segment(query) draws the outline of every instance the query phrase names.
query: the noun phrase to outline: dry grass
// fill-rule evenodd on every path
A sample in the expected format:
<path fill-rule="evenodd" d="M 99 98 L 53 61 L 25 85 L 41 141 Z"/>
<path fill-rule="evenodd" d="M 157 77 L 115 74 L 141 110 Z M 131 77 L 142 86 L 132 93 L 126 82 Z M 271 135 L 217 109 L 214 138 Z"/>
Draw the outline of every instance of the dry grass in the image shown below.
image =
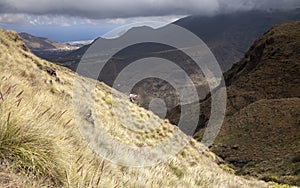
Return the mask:
<path fill-rule="evenodd" d="M 8 99 L 0 104 L 0 112 L 2 115 L 0 119 L 0 156 L 2 160 L 9 163 L 12 168 L 25 173 L 41 177 L 57 177 L 52 180 L 56 183 L 62 183 L 61 177 L 64 175 L 64 161 L 61 161 L 64 152 L 60 150 L 59 144 L 60 140 L 56 140 L 56 135 L 52 133 L 44 126 L 46 121 L 52 124 L 51 119 L 39 117 L 39 112 L 23 112 L 24 108 L 9 109 L 11 104 Z M 40 119 L 42 121 L 35 121 L 36 119 Z M 34 121 L 30 121 L 31 118 Z"/>
<path fill-rule="evenodd" d="M 14 182 L 18 185 L 29 187 L 54 187 L 58 186 L 67 187 L 205 187 L 268 187 L 269 185 L 261 181 L 244 179 L 222 170 L 214 161 L 217 157 L 191 138 L 189 142 L 183 150 L 164 163 L 149 167 L 140 168 L 126 167 L 113 164 L 94 153 L 81 135 L 76 127 L 72 102 L 74 73 L 62 67 L 43 61 L 21 48 L 23 44 L 14 33 L 0 31 L 0 108 L 1 114 L 0 123 L 0 160 L 7 162 L 0 167 L 5 170 L 5 175 L 0 175 L 0 179 L 6 176 L 12 177 L 6 181 Z M 161 120 L 152 113 L 136 106 L 128 101 L 127 97 L 120 94 L 114 98 L 109 98 L 111 89 L 102 83 L 98 83 L 93 96 L 96 102 L 94 114 L 102 118 L 105 123 L 105 129 L 121 142 L 138 147 L 155 145 L 161 141 L 170 138 L 175 129 L 168 121 Z M 131 119 L 127 118 L 122 122 L 113 115 L 110 109 L 114 103 L 119 113 L 129 113 L 121 110 L 129 105 L 129 112 L 133 115 Z M 125 125 L 147 125 L 155 122 L 158 126 L 154 129 L 147 131 L 131 131 Z M 51 68 L 56 71 L 56 76 L 51 76 L 45 71 L 45 67 Z M 89 82 L 89 79 L 79 78 L 84 82 Z M 0 181 L 0 186 L 8 185 Z M 79 123 L 83 126 L 86 122 L 82 121 Z"/>

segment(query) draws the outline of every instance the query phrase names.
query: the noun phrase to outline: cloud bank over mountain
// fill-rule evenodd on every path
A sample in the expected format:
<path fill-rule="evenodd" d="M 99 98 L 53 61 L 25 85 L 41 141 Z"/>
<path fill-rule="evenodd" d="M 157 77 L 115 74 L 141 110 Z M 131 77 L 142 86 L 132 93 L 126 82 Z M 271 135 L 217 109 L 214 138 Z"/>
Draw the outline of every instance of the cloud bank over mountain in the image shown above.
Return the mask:
<path fill-rule="evenodd" d="M 15 13 L 39 15 L 58 15 L 73 16 L 94 19 L 107 19 L 118 18 L 141 17 L 156 16 L 179 15 L 191 15 L 195 14 L 210 15 L 227 12 L 254 10 L 288 9 L 300 7 L 300 0 L 163 0 L 165 1 L 157 0 L 98 0 L 88 0 L 84 1 L 80 0 L 67 0 L 63 1 L 59 0 L 42 0 L 38 1 L 34 0 L 0 0 L 0 13 Z"/>
<path fill-rule="evenodd" d="M 56 41 L 83 40 L 90 40 L 100 36 L 114 28 L 128 24 L 149 22 L 162 22 L 167 24 L 189 15 L 214 15 L 239 11 L 260 10 L 266 11 L 299 8 L 300 4 L 300 0 L 84 0 L 86 1 L 78 0 L 0 0 L 0 27 L 4 29 L 10 29 L 19 32 L 26 32 L 38 36 L 43 36 Z"/>

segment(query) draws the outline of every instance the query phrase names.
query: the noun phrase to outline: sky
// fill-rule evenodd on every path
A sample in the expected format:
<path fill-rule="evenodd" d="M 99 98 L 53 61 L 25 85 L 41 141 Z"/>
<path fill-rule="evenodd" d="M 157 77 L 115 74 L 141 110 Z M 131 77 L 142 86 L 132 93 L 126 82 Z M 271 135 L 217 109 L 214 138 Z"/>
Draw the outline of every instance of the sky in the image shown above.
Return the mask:
<path fill-rule="evenodd" d="M 137 22 L 158 21 L 169 23 L 186 16 L 191 15 L 203 15 L 212 16 L 217 14 L 228 13 L 239 11 L 260 10 L 270 11 L 271 10 L 300 8 L 300 0 L 0 0 L 0 27 L 4 29 L 10 29 L 19 32 L 27 32 L 34 35 L 46 37 L 52 40 L 65 42 L 69 41 L 94 39 L 115 28 L 123 25 Z"/>

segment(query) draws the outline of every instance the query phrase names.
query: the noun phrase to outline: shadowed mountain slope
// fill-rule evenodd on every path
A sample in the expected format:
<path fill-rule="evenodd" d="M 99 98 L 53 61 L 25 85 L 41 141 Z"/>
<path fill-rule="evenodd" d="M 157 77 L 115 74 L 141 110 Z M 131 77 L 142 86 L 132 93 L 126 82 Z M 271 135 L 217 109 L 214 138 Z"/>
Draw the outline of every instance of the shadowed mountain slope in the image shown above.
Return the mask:
<path fill-rule="evenodd" d="M 293 184 L 300 186 L 299 172 L 300 168 L 299 164 L 300 144 L 300 128 L 299 124 L 300 114 L 300 107 L 299 102 L 300 92 L 300 21 L 282 24 L 274 27 L 270 30 L 260 39 L 256 41 L 246 54 L 244 58 L 225 73 L 225 78 L 227 86 L 227 95 L 228 93 L 226 116 L 221 130 L 215 142 L 215 144 L 211 149 L 228 162 L 234 165 L 240 174 L 248 174 L 257 176 L 264 179 Z M 205 126 L 206 119 L 208 119 L 210 111 L 210 97 L 201 103 L 202 115 L 201 114 L 202 121 L 200 127 Z M 196 139 L 200 139 L 204 129 L 200 129 L 196 135 Z"/>

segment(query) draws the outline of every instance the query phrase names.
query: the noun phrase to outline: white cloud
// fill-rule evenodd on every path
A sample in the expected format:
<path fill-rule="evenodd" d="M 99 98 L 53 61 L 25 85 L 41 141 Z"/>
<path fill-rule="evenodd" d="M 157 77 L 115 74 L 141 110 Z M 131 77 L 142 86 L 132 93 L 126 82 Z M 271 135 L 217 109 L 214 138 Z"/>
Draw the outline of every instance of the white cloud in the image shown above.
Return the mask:
<path fill-rule="evenodd" d="M 67 27 L 75 25 L 101 25 L 105 24 L 112 25 L 121 25 L 134 23 L 141 22 L 147 22 L 151 21 L 156 22 L 162 22 L 169 23 L 177 20 L 180 18 L 184 17 L 184 15 L 180 16 L 175 15 L 167 16 L 158 16 L 146 17 L 124 18 L 102 19 L 93 19 L 76 17 L 60 15 L 38 15 L 18 14 L 14 14 L 11 13 L 7 14 L 0 14 L 0 23 L 5 24 L 31 25 L 50 25 Z"/>
<path fill-rule="evenodd" d="M 139 22 L 150 22 L 148 21 L 157 22 L 161 22 L 170 23 L 175 21 L 181 18 L 187 16 L 185 15 L 172 15 L 168 16 L 155 16 L 143 17 L 125 18 L 107 19 L 103 20 L 107 23 L 115 24 L 120 25 L 129 24 Z"/>
<path fill-rule="evenodd" d="M 0 14 L 0 23 L 8 24 L 15 23 L 22 23 L 27 22 L 27 21 L 24 14 Z"/>

